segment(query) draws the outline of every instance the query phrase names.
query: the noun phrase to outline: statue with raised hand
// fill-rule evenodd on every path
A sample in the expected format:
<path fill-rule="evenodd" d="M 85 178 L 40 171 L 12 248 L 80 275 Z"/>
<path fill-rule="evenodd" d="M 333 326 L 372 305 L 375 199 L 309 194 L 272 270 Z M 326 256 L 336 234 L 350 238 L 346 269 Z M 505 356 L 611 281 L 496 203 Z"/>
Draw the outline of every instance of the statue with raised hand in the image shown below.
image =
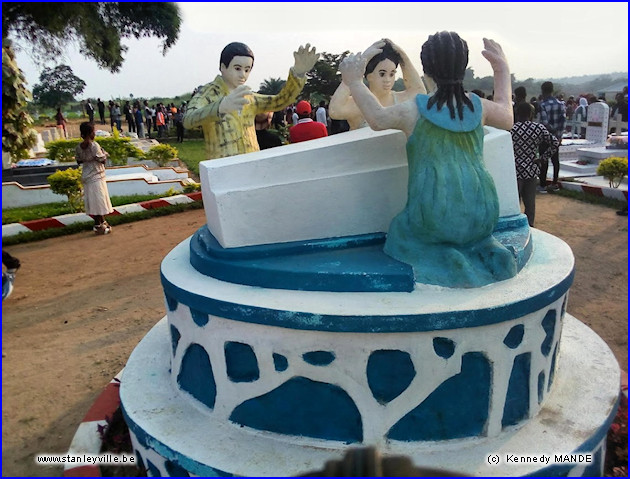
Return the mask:
<path fill-rule="evenodd" d="M 259 150 L 254 124 L 255 116 L 260 113 L 280 110 L 293 103 L 301 91 L 306 81 L 305 75 L 317 62 L 319 55 L 309 44 L 300 47 L 294 54 L 295 61 L 284 87 L 277 95 L 266 95 L 254 93 L 245 84 L 254 65 L 254 54 L 248 46 L 235 41 L 224 48 L 220 57 L 220 75 L 194 95 L 189 104 L 184 119 L 184 128 L 202 127 L 205 139 L 207 160 L 252 152 Z"/>
<path fill-rule="evenodd" d="M 400 47 L 388 39 L 383 39 L 376 42 L 365 51 L 363 56 L 369 58 L 363 74 L 368 83 L 368 88 L 377 99 L 382 106 L 391 106 L 408 100 L 420 93 L 427 93 L 422 79 L 406 54 Z M 339 86 L 330 100 L 329 111 L 331 119 L 347 120 L 351 130 L 367 127 L 367 122 L 352 97 L 348 86 L 343 81 Z M 398 66 L 401 67 L 405 89 L 399 92 L 393 91 Z"/>
<path fill-rule="evenodd" d="M 494 72 L 495 101 L 487 101 L 464 91 L 463 80 L 468 60 L 468 44 L 454 32 L 440 32 L 429 37 L 422 47 L 421 58 L 425 75 L 435 82 L 437 89 L 431 95 L 419 94 L 407 101 L 384 107 L 362 81 L 366 66 L 380 48 L 347 57 L 340 66 L 343 81 L 348 87 L 356 104 L 373 130 L 382 130 L 391 128 L 401 130 L 407 135 L 407 155 L 409 166 L 408 197 L 406 207 L 391 221 L 384 249 L 385 253 L 413 267 L 417 282 L 453 287 L 476 287 L 513 277 L 517 272 L 515 255 L 492 236 L 499 217 L 499 203 L 494 182 L 483 162 L 483 124 L 509 130 L 513 123 L 510 76 L 508 64 L 500 45 L 485 38 L 483 55 L 490 63 Z"/>

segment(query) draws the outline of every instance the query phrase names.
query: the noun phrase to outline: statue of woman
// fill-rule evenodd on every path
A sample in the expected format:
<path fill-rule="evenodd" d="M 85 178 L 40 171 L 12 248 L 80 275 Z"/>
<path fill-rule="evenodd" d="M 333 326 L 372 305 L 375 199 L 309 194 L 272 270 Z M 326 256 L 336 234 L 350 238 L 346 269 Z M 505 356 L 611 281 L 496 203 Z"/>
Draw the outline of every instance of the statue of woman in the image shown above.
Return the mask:
<path fill-rule="evenodd" d="M 398 129 L 406 133 L 409 168 L 408 199 L 405 208 L 393 220 L 389 229 L 384 250 L 388 255 L 413 267 L 417 282 L 453 287 L 476 287 L 513 277 L 517 272 L 515 256 L 491 235 L 498 220 L 499 204 L 493 180 L 483 163 L 483 124 L 509 130 L 513 123 L 510 76 L 508 64 L 500 45 L 485 38 L 483 55 L 493 67 L 495 99 L 491 102 L 463 91 L 463 80 L 468 60 L 468 45 L 455 32 L 439 32 L 429 38 L 422 48 L 421 58 L 425 75 L 431 77 L 438 89 L 431 96 L 420 94 L 408 101 L 384 107 L 362 81 L 366 63 L 381 50 L 376 48 L 346 58 L 340 66 L 343 80 L 371 128 L 375 130 Z"/>
<path fill-rule="evenodd" d="M 427 93 L 421 78 L 404 51 L 389 39 L 384 39 L 373 44 L 368 50 L 381 49 L 380 53 L 376 53 L 369 61 L 365 69 L 364 76 L 369 84 L 369 89 L 383 106 L 391 106 L 413 98 L 420 93 Z M 347 120 L 351 130 L 369 126 L 360 110 L 355 103 L 346 84 L 341 83 L 330 100 L 329 109 L 329 114 L 332 119 L 341 120 Z M 403 79 L 406 90 L 399 92 L 392 91 L 396 78 L 396 72 L 399 64 L 403 74 Z"/>

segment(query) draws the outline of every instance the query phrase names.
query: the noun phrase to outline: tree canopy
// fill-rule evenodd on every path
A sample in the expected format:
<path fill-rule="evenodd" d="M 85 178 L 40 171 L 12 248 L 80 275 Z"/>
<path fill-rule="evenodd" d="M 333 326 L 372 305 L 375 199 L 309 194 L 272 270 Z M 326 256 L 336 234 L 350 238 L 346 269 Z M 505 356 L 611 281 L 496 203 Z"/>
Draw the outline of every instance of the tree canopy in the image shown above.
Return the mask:
<path fill-rule="evenodd" d="M 278 94 L 285 85 L 286 81 L 280 78 L 270 78 L 265 80 L 260 84 L 258 92 L 261 94 L 274 95 Z"/>
<path fill-rule="evenodd" d="M 340 54 L 334 54 L 323 52 L 312 70 L 306 73 L 307 81 L 302 93 L 302 97 L 309 98 L 314 94 L 322 97 L 329 98 L 332 96 L 341 82 L 341 75 L 338 70 L 339 65 L 350 52 L 346 51 Z"/>
<path fill-rule="evenodd" d="M 74 97 L 84 91 L 86 84 L 81 78 L 75 76 L 71 68 L 66 65 L 59 65 L 53 68 L 45 68 L 40 75 L 40 83 L 34 86 L 33 91 L 33 99 L 40 104 L 52 108 L 60 107 L 70 102 L 75 101 Z"/>
<path fill-rule="evenodd" d="M 32 118 L 26 113 L 25 108 L 31 97 L 30 92 L 26 89 L 24 76 L 18 67 L 10 43 L 3 39 L 2 54 L 3 87 L 2 104 L 2 149 L 16 159 L 27 158 L 28 150 L 36 144 L 37 134 L 32 127 L 33 123 Z"/>
<path fill-rule="evenodd" d="M 19 42 L 20 47 L 25 48 L 25 44 L 30 47 L 32 56 L 41 62 L 61 55 L 65 47 L 70 43 L 78 44 L 81 54 L 94 60 L 101 67 L 114 72 L 119 71 L 124 60 L 123 54 L 128 48 L 121 43 L 122 38 L 137 38 L 153 36 L 163 39 L 163 53 L 177 41 L 181 23 L 179 8 L 174 2 L 37 2 L 32 3 L 20 2 L 3 2 L 2 15 L 3 39 L 11 35 Z"/>

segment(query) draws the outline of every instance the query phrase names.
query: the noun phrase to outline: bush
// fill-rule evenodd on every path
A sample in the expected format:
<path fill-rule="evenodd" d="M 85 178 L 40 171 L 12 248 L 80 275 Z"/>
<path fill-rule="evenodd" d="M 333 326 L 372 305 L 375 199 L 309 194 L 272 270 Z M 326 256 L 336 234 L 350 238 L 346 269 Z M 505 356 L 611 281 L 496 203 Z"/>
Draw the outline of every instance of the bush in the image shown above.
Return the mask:
<path fill-rule="evenodd" d="M 110 137 L 100 137 L 95 139 L 109 155 L 109 159 L 112 165 L 120 166 L 121 165 L 126 165 L 127 159 L 130 157 L 140 159 L 144 158 L 144 153 L 138 148 L 131 143 L 129 138 L 119 137 L 120 138 Z"/>
<path fill-rule="evenodd" d="M 194 182 L 184 186 L 183 191 L 183 193 L 193 193 L 199 191 L 201 191 L 201 184 L 199 183 Z"/>
<path fill-rule="evenodd" d="M 81 170 L 78 168 L 74 169 L 70 168 L 65 170 L 58 170 L 47 179 L 53 193 L 64 195 L 68 196 L 68 201 L 71 211 L 74 212 L 82 210 L 82 193 L 83 191 L 81 179 Z"/>
<path fill-rule="evenodd" d="M 101 137 L 97 137 L 96 140 L 99 144 L 109 155 L 109 159 L 112 165 L 125 165 L 128 157 L 131 157 L 140 159 L 144 157 L 144 153 L 138 148 L 131 144 L 129 138 Z M 50 142 L 46 145 L 49 159 L 61 162 L 71 162 L 75 161 L 75 150 L 77 145 L 83 141 L 80 139 L 72 139 L 68 140 L 59 140 Z"/>
<path fill-rule="evenodd" d="M 48 151 L 48 158 L 55 161 L 62 162 L 71 162 L 75 161 L 75 152 L 76 146 L 83 140 L 77 139 L 73 139 L 67 140 L 63 139 L 50 142 L 46 144 L 46 148 Z"/>
<path fill-rule="evenodd" d="M 170 161 L 174 160 L 178 156 L 178 152 L 175 148 L 170 145 L 166 144 L 161 144 L 150 148 L 145 155 L 145 159 L 149 160 L 153 160 L 158 166 L 164 166 Z"/>
<path fill-rule="evenodd" d="M 623 179 L 627 175 L 628 169 L 628 162 L 627 158 L 621 157 L 611 157 L 602 161 L 597 168 L 597 175 L 603 176 L 604 178 L 608 179 L 610 187 L 617 188 Z"/>

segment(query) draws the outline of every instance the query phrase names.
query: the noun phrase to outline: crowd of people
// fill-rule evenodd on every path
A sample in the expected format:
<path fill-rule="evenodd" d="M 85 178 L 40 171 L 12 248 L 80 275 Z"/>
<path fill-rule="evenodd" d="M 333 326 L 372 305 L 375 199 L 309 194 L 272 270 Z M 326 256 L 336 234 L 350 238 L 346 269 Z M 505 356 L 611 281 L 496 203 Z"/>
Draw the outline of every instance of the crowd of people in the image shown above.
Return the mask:
<path fill-rule="evenodd" d="M 110 119 L 110 126 L 113 131 L 114 125 L 119 132 L 123 132 L 123 115 L 129 133 L 134 133 L 140 138 L 151 138 L 152 131 L 158 139 L 166 137 L 168 129 L 173 125 L 176 129 L 178 142 L 183 142 L 184 137 L 183 116 L 186 110 L 186 101 L 177 108 L 173 102 L 166 105 L 160 102 L 151 106 L 146 99 L 142 103 L 136 99 L 132 104 L 128 99 L 123 105 L 122 109 L 118 102 L 110 100 L 108 107 Z M 105 115 L 104 110 L 101 119 L 101 124 L 105 124 Z M 99 104 L 102 103 L 99 98 Z"/>
<path fill-rule="evenodd" d="M 606 99 L 590 94 L 579 95 L 577 99 L 571 95 L 566 102 L 562 94 L 553 97 L 553 82 L 544 82 L 541 87 L 541 96 L 533 97 L 527 102 L 526 89 L 522 86 L 515 89 L 513 97 L 514 105 L 514 125 L 511 130 L 516 165 L 519 194 L 524 204 L 530 226 L 534 226 L 535 210 L 535 198 L 536 190 L 541 193 L 558 190 L 559 162 L 559 148 L 564 136 L 574 136 L 567 122 L 573 119 L 586 123 L 589 105 Z M 616 94 L 615 101 L 610 113 L 611 118 L 615 118 L 619 115 L 622 121 L 627 122 L 627 86 L 623 91 Z M 549 160 L 551 160 L 553 168 L 552 182 L 548 184 L 547 176 Z M 585 139 L 586 128 L 581 126 L 578 135 Z M 538 187 L 534 190 L 537 176 Z"/>

